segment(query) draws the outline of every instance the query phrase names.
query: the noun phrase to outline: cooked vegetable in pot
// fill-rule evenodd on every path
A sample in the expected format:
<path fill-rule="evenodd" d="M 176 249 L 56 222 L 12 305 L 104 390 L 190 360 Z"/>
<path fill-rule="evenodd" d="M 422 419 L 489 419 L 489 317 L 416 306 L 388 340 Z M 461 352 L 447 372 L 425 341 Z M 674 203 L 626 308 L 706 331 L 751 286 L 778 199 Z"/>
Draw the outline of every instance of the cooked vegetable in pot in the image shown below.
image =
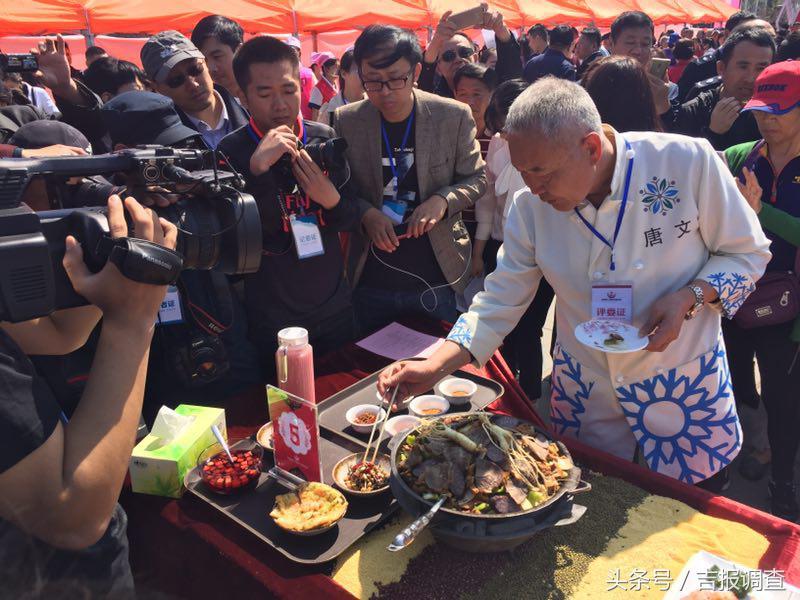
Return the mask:
<path fill-rule="evenodd" d="M 406 437 L 398 453 L 398 471 L 406 483 L 423 498 L 431 502 L 446 495 L 445 508 L 476 514 L 504 514 L 525 511 L 542 503 L 557 493 L 573 466 L 572 461 L 560 451 L 558 445 L 536 431 L 531 424 L 520 423 L 517 419 L 480 413 L 447 417 L 440 420 L 424 420 L 419 428 Z"/>

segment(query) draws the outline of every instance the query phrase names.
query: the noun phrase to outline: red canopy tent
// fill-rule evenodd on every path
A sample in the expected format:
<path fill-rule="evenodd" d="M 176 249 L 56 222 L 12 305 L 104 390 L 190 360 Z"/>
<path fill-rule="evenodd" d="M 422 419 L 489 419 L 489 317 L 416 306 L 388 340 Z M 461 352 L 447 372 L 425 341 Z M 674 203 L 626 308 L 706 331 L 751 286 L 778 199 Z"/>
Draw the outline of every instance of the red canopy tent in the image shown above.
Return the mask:
<path fill-rule="evenodd" d="M 378 22 L 414 28 L 432 27 L 445 10 L 462 10 L 473 4 L 471 0 L 383 0 L 372 2 L 360 0 L 342 0 L 322 2 L 318 0 L 172 0 L 168 2 L 153 0 L 33 0 L 24 1 L 0 0 L 0 30 L 6 35 L 35 35 L 59 32 L 85 32 L 93 34 L 148 34 L 168 27 L 188 32 L 203 15 L 222 13 L 238 21 L 249 33 L 321 33 L 356 29 Z M 492 0 L 491 7 L 502 12 L 511 26 L 522 27 L 538 23 L 554 24 L 562 22 L 577 25 L 593 23 L 605 27 L 621 12 L 634 9 L 643 10 L 659 24 L 670 24 L 713 21 L 724 21 L 735 9 L 721 0 Z"/>

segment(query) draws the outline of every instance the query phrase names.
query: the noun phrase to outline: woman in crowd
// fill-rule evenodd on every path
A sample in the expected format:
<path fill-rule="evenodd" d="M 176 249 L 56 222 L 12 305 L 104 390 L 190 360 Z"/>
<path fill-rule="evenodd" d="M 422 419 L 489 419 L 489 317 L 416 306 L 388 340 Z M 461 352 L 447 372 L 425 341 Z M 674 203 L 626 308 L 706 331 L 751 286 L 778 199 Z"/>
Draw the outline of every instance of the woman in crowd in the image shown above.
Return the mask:
<path fill-rule="evenodd" d="M 679 81 L 687 65 L 692 61 L 694 57 L 692 40 L 681 39 L 676 44 L 673 53 L 675 63 L 669 67 L 668 72 L 669 81 L 676 83 Z"/>
<path fill-rule="evenodd" d="M 486 161 L 491 135 L 486 130 L 484 116 L 497 80 L 495 70 L 478 63 L 466 63 L 457 70 L 453 78 L 454 97 L 457 101 L 465 103 L 469 106 L 476 125 L 476 138 L 479 142 L 481 150 L 481 157 Z M 475 207 L 469 207 L 463 211 L 462 218 L 472 239 L 474 240 L 477 226 L 476 211 Z"/>
<path fill-rule="evenodd" d="M 308 106 L 312 109 L 312 120 L 318 120 L 318 114 L 322 105 L 332 100 L 338 92 L 336 84 L 339 74 L 339 62 L 331 52 L 322 52 L 316 58 L 315 62 L 319 67 L 320 76 L 316 85 L 312 91 Z"/>
<path fill-rule="evenodd" d="M 486 159 L 491 136 L 486 130 L 484 115 L 489 105 L 492 94 L 496 86 L 496 75 L 494 70 L 479 63 L 467 63 L 460 68 L 454 76 L 454 95 L 455 99 L 466 104 L 470 107 L 476 125 L 477 137 L 481 145 L 482 158 Z"/>
<path fill-rule="evenodd" d="M 723 323 L 734 393 L 738 402 L 757 407 L 759 400 L 755 385 L 753 359 L 757 359 L 761 378 L 761 397 L 767 414 L 767 436 L 770 448 L 771 478 L 769 486 L 772 514 L 795 522 L 800 515 L 794 481 L 794 465 L 800 446 L 800 405 L 797 394 L 800 387 L 800 368 L 798 364 L 800 324 L 788 311 L 781 319 L 765 324 L 771 314 L 789 310 L 793 286 L 797 281 L 798 252 L 797 219 L 800 215 L 800 112 L 800 63 L 789 61 L 774 64 L 762 71 L 755 83 L 756 92 L 742 110 L 753 111 L 763 139 L 734 146 L 725 151 L 725 156 L 733 174 L 739 177 L 743 193 L 758 214 L 765 233 L 772 241 L 770 248 L 772 255 L 764 276 L 757 284 L 753 303 L 745 303 L 741 310 L 742 317 Z M 756 452 L 742 459 L 739 470 L 746 478 L 756 480 L 766 475 L 768 459 Z"/>
<path fill-rule="evenodd" d="M 321 106 L 316 120 L 332 126 L 334 110 L 339 107 L 350 103 L 359 101 L 363 99 L 364 95 L 359 76 L 357 67 L 353 59 L 353 50 L 351 49 L 346 51 L 341 58 L 339 72 L 339 93 L 330 100 Z"/>
<path fill-rule="evenodd" d="M 597 106 L 603 123 L 610 125 L 620 132 L 633 131 L 662 131 L 661 124 L 656 109 L 651 85 L 645 70 L 637 60 L 627 56 L 610 56 L 595 62 L 581 82 Z"/>
<path fill-rule="evenodd" d="M 496 257 L 503 240 L 503 231 L 508 208 L 517 191 L 527 188 L 520 174 L 511 164 L 508 146 L 501 134 L 509 108 L 513 102 L 527 87 L 527 82 L 519 79 L 501 83 L 493 94 L 481 122 L 493 136 L 486 156 L 487 192 L 476 204 L 475 209 L 478 223 L 473 250 L 472 266 L 474 275 L 490 274 L 496 267 Z M 531 351 L 530 340 L 541 338 L 543 326 L 553 297 L 552 289 L 544 279 L 533 301 L 515 329 L 506 337 L 501 352 L 514 373 L 518 375 L 521 387 L 534 403 L 541 396 L 542 352 Z"/>

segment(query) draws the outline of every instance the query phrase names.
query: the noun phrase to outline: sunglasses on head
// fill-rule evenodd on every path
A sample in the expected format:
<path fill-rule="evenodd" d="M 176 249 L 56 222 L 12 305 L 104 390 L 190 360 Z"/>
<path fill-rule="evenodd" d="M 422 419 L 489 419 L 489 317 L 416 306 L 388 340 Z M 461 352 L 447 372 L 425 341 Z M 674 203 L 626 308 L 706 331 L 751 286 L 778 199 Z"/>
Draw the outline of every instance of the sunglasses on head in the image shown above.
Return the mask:
<path fill-rule="evenodd" d="M 463 59 L 467 59 L 473 56 L 474 52 L 471 48 L 468 48 L 464 46 L 460 46 L 455 50 L 449 50 L 442 53 L 441 58 L 442 62 L 453 62 L 457 56 Z"/>
<path fill-rule="evenodd" d="M 176 75 L 165 80 L 165 84 L 169 87 L 173 89 L 179 88 L 181 86 L 185 83 L 188 77 L 197 78 L 204 72 L 204 67 L 203 63 L 199 62 L 188 67 L 184 74 Z"/>

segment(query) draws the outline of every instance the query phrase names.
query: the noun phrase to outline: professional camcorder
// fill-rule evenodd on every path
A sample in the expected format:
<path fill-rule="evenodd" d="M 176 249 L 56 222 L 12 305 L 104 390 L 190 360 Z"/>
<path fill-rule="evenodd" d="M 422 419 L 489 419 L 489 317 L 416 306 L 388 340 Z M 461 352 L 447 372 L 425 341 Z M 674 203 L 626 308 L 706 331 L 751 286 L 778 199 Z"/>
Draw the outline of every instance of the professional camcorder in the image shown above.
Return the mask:
<path fill-rule="evenodd" d="M 255 200 L 243 191 L 243 179 L 235 173 L 218 170 L 214 152 L 149 146 L 98 156 L 0 160 L 0 320 L 19 322 L 48 314 L 54 310 L 84 305 L 87 301 L 73 290 L 62 264 L 66 235 L 73 235 L 82 245 L 85 261 L 92 272 L 99 272 L 109 259 L 130 279 L 146 283 L 161 284 L 174 283 L 182 269 L 213 269 L 228 274 L 253 273 L 259 268 L 262 248 L 261 223 Z M 140 198 L 147 190 L 156 189 L 183 196 L 175 205 L 155 211 L 177 225 L 179 232 L 176 252 L 134 237 L 112 239 L 109 234 L 105 208 L 96 207 L 33 212 L 22 200 L 32 179 L 40 177 L 61 182 L 78 176 L 124 174 L 129 195 Z"/>

